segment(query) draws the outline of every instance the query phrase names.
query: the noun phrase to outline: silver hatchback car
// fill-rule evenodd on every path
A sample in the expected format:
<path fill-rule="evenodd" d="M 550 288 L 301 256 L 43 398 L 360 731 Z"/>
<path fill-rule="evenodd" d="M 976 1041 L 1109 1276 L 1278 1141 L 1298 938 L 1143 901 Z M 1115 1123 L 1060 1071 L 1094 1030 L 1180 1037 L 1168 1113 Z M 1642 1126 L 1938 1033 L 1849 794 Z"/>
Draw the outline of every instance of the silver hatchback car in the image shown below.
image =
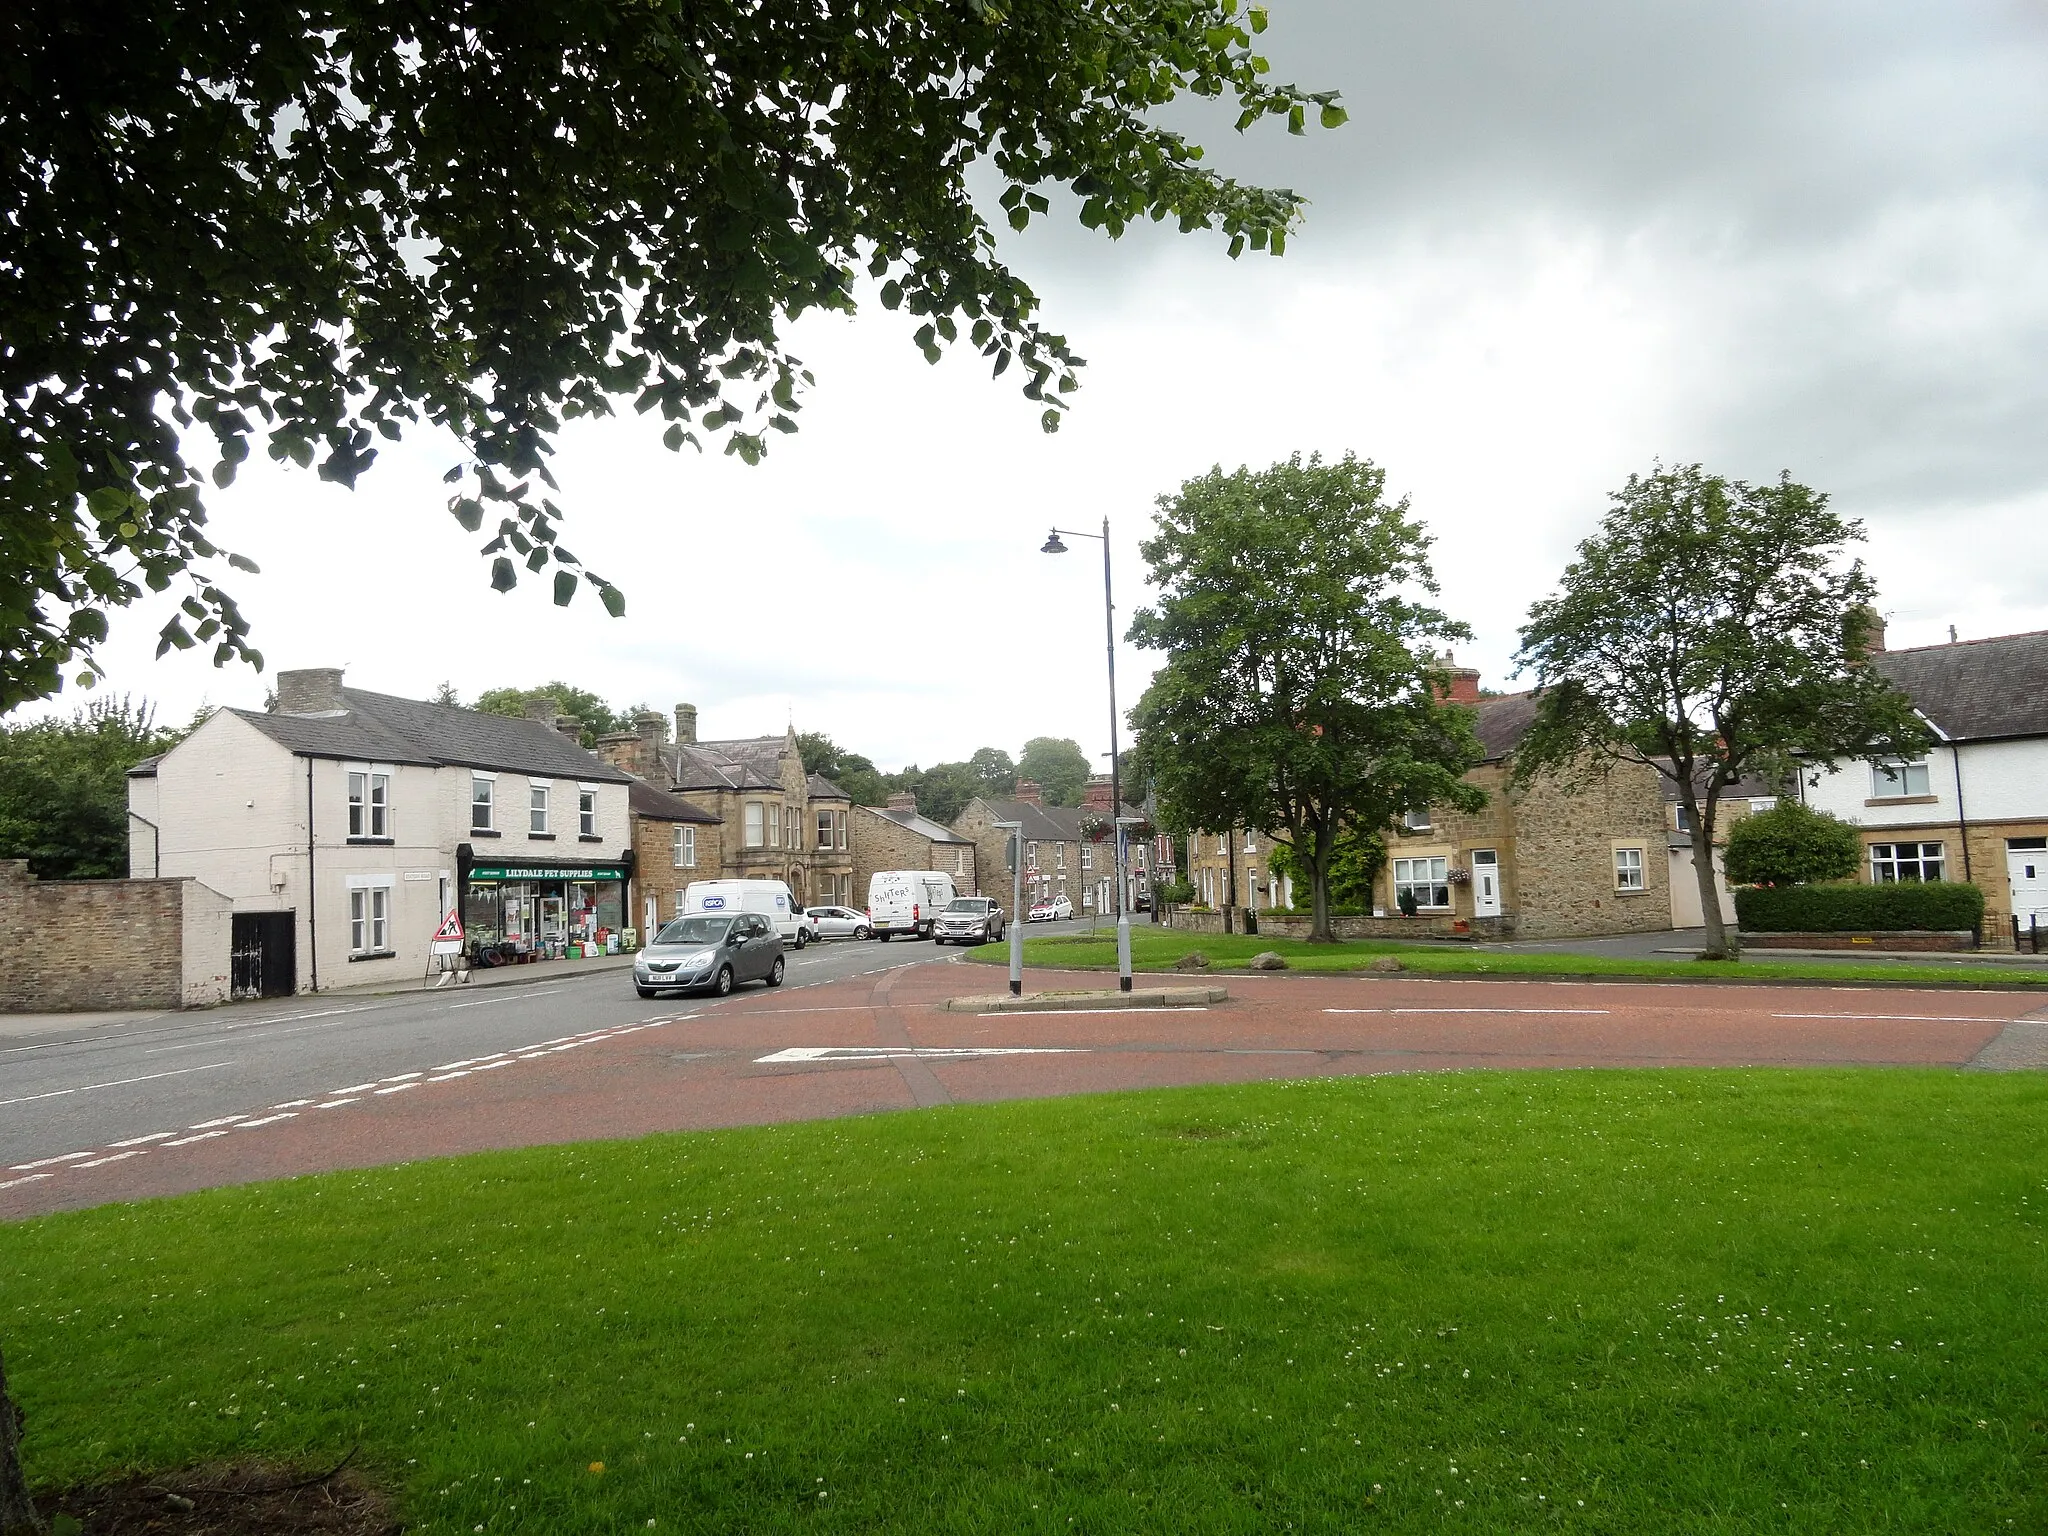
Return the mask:
<path fill-rule="evenodd" d="M 742 981 L 760 980 L 770 987 L 781 986 L 785 973 L 782 938 L 774 923 L 760 914 L 700 914 L 678 918 L 663 926 L 634 961 L 634 983 L 640 997 L 652 997 L 662 990 L 706 990 L 723 997 Z"/>

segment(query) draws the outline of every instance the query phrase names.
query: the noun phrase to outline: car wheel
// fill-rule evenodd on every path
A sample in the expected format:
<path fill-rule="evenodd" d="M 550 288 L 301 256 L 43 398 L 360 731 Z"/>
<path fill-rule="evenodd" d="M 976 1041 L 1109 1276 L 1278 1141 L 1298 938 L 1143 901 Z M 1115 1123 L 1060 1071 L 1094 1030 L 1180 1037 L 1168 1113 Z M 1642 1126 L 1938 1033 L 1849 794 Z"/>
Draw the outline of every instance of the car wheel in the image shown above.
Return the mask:
<path fill-rule="evenodd" d="M 864 925 L 854 930 L 852 936 L 856 941 L 864 941 L 873 937 L 872 930 Z"/>
<path fill-rule="evenodd" d="M 785 960 L 778 956 L 765 979 L 766 985 L 772 988 L 782 985 L 785 974 Z"/>
<path fill-rule="evenodd" d="M 808 941 L 806 931 L 800 927 L 795 937 L 795 948 L 800 951 L 805 947 Z"/>
<path fill-rule="evenodd" d="M 734 973 L 731 965 L 724 965 L 719 968 L 712 989 L 715 995 L 721 997 L 729 996 L 734 988 Z"/>
<path fill-rule="evenodd" d="M 637 985 L 636 983 L 636 991 L 639 997 L 646 999 L 650 999 L 656 997 L 657 993 L 656 989 Z"/>
<path fill-rule="evenodd" d="M 892 932 L 883 932 L 875 936 L 882 942 L 889 942 L 893 937 Z"/>

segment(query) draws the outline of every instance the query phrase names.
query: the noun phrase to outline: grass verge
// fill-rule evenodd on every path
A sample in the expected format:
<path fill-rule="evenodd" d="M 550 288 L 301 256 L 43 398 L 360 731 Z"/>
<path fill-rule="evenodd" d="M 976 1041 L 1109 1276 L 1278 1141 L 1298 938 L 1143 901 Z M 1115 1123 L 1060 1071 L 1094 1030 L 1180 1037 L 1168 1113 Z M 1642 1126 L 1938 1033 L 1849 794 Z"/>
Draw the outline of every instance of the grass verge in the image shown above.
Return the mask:
<path fill-rule="evenodd" d="M 312 1178 L 37 1219 L 0 1229 L 0 1315 L 34 1483 L 49 1486 L 254 1455 L 317 1465 L 361 1442 L 361 1465 L 394 1489 L 413 1532 L 956 1532 L 2040 1531 L 2048 1522 L 2047 1079 L 1923 1072 L 1667 1071 L 1335 1079 L 1027 1102 L 505 1153 Z"/>
<path fill-rule="evenodd" d="M 2048 991 L 2048 970 L 1978 964 L 1944 966 L 1906 962 L 1809 961 L 1713 963 L 1696 960 L 1641 959 L 1554 953 L 1519 953 L 1378 941 L 1350 941 L 1328 944 L 1258 936 L 1198 934 L 1144 927 L 1131 931 L 1134 969 L 1169 972 L 1184 955 L 1200 950 L 1218 968 L 1242 967 L 1252 956 L 1271 950 L 1285 957 L 1291 970 L 1340 973 L 1362 969 L 1376 956 L 1396 955 L 1407 970 L 1426 975 L 1576 976 L 1661 977 L 1696 981 L 1734 978 L 1745 981 L 1893 981 L 1961 988 L 1976 986 L 2038 986 Z M 1114 932 L 1073 934 L 1026 938 L 1025 964 L 1045 968 L 1116 969 L 1117 961 Z M 1007 944 L 977 946 L 968 956 L 978 963 L 1007 966 Z"/>

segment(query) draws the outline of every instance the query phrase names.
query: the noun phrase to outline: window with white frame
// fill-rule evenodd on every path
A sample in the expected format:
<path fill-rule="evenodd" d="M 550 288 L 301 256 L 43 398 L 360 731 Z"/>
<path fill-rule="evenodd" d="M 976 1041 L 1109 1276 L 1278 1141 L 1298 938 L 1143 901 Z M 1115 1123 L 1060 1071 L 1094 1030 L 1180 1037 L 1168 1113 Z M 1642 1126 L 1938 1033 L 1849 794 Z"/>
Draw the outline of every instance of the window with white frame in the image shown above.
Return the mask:
<path fill-rule="evenodd" d="M 817 845 L 818 849 L 829 849 L 833 847 L 833 831 L 834 819 L 833 812 L 828 809 L 821 809 L 816 813 Z"/>
<path fill-rule="evenodd" d="M 744 842 L 748 848 L 757 848 L 763 846 L 765 835 L 765 823 L 766 809 L 763 803 L 758 801 L 748 801 L 744 807 Z"/>
<path fill-rule="evenodd" d="M 1645 889 L 1644 849 L 1640 847 L 1615 847 L 1613 853 L 1615 890 L 1622 892 L 1639 892 Z"/>
<path fill-rule="evenodd" d="M 1026 871 L 1036 871 L 1038 867 L 1038 845 L 1035 841 L 1027 843 L 1026 860 Z"/>
<path fill-rule="evenodd" d="M 964 848 L 955 848 L 955 875 L 965 876 L 967 867 L 967 854 Z"/>
<path fill-rule="evenodd" d="M 588 838 L 597 836 L 597 789 L 591 785 L 578 785 L 579 836 Z"/>
<path fill-rule="evenodd" d="M 1870 844 L 1871 878 L 1874 883 L 1933 882 L 1945 879 L 1945 850 L 1942 842 L 1895 842 Z"/>
<path fill-rule="evenodd" d="M 672 863 L 674 868 L 694 868 L 697 862 L 696 845 L 696 827 L 687 825 L 677 825 L 672 828 Z"/>
<path fill-rule="evenodd" d="M 1931 794 L 1928 763 L 1921 761 L 1881 761 L 1872 763 L 1872 799 L 1888 799 L 1925 797 Z"/>
<path fill-rule="evenodd" d="M 1674 806 L 1676 830 L 1682 833 L 1690 833 L 1693 829 L 1692 817 L 1690 812 L 1684 804 L 1680 803 Z"/>
<path fill-rule="evenodd" d="M 391 775 L 388 769 L 367 765 L 350 767 L 347 772 L 348 808 L 348 837 L 353 838 L 385 838 L 390 836 L 389 804 Z"/>
<path fill-rule="evenodd" d="M 1094 850 L 1092 844 L 1084 843 L 1081 848 L 1081 868 L 1085 871 L 1092 870 L 1094 861 Z"/>
<path fill-rule="evenodd" d="M 1216 855 L 1223 856 L 1228 855 L 1228 834 L 1219 834 L 1216 839 Z"/>
<path fill-rule="evenodd" d="M 766 845 L 772 847 L 779 847 L 782 843 L 782 805 L 778 802 L 766 802 L 765 807 L 767 816 Z"/>
<path fill-rule="evenodd" d="M 529 787 L 529 835 L 549 835 L 549 807 L 550 785 L 530 782 Z"/>
<path fill-rule="evenodd" d="M 843 810 L 835 812 L 835 845 L 837 850 L 844 851 L 849 849 L 849 812 Z"/>
<path fill-rule="evenodd" d="M 1256 835 L 1250 828 L 1245 831 L 1245 839 L 1243 851 L 1248 854 L 1257 852 Z"/>
<path fill-rule="evenodd" d="M 1063 873 L 1066 866 L 1065 850 L 1066 846 L 1063 842 L 1055 845 L 1055 869 Z"/>
<path fill-rule="evenodd" d="M 349 890 L 350 934 L 350 954 L 356 956 L 385 953 L 390 951 L 389 934 L 391 890 L 388 886 L 372 886 Z"/>
<path fill-rule="evenodd" d="M 1432 829 L 1431 811 L 1426 807 L 1405 812 L 1403 819 L 1403 827 L 1409 831 L 1427 831 Z"/>
<path fill-rule="evenodd" d="M 1393 861 L 1393 876 L 1397 905 L 1403 893 L 1412 893 L 1417 909 L 1448 909 L 1451 904 L 1447 857 L 1442 856 L 1398 858 Z"/>
<path fill-rule="evenodd" d="M 472 774 L 472 814 L 471 825 L 473 831 L 494 831 L 493 811 L 494 791 L 494 775 Z"/>

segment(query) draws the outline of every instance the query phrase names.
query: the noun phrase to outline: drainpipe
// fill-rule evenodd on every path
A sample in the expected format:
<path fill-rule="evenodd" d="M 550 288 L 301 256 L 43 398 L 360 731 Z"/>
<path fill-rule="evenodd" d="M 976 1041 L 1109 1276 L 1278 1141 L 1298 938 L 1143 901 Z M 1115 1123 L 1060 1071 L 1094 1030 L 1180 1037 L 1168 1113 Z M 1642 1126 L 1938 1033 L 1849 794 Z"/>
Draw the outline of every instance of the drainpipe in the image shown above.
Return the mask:
<path fill-rule="evenodd" d="M 307 920 L 308 928 L 311 984 L 310 992 L 319 992 L 317 940 L 317 891 L 315 845 L 314 794 L 314 758 L 307 756 L 306 801 L 308 832 L 307 856 L 308 864 Z"/>

